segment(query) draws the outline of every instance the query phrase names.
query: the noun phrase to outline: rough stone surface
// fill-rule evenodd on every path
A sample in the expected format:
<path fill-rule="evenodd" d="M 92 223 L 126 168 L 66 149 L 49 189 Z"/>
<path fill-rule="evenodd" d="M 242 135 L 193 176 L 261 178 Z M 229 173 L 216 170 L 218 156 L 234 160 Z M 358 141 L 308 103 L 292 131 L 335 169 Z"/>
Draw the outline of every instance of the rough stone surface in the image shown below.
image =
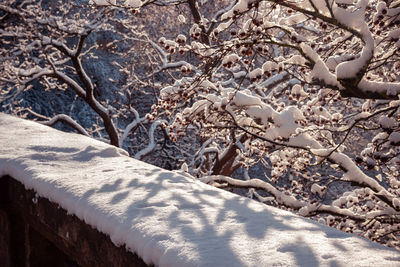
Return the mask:
<path fill-rule="evenodd" d="M 10 177 L 0 177 L 0 183 L 3 193 L 0 209 L 0 252 L 1 266 L 95 266 L 146 266 L 144 262 L 136 255 L 127 251 L 124 247 L 116 247 L 107 236 L 90 227 L 75 216 L 67 214 L 65 210 L 44 198 L 37 197 L 35 191 L 25 189 L 23 185 Z M 8 195 L 8 199 L 4 199 L 4 195 Z"/>
<path fill-rule="evenodd" d="M 10 265 L 10 261 L 9 254 L 10 256 L 9 245 L 9 241 L 10 243 L 9 236 L 9 223 L 7 214 L 4 211 L 0 210 L 0 258 L 2 266 L 7 267 L 11 266 Z"/>

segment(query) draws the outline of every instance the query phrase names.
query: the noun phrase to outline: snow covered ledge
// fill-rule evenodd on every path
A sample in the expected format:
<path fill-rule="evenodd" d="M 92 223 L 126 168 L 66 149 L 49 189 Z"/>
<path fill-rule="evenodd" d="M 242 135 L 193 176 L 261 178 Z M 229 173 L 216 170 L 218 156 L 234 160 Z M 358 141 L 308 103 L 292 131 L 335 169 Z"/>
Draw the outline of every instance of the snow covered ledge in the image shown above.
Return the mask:
<path fill-rule="evenodd" d="M 357 266 L 393 266 L 400 264 L 400 252 L 382 246 L 361 238 L 330 228 L 307 219 L 207 185 L 181 174 L 164 170 L 127 157 L 126 152 L 98 141 L 76 134 L 60 132 L 49 127 L 0 113 L 0 177 L 8 175 L 23 183 L 26 188 L 35 190 L 39 196 L 49 199 L 95 228 L 109 236 L 116 245 L 125 245 L 127 249 L 138 254 L 146 263 L 158 266 Z"/>

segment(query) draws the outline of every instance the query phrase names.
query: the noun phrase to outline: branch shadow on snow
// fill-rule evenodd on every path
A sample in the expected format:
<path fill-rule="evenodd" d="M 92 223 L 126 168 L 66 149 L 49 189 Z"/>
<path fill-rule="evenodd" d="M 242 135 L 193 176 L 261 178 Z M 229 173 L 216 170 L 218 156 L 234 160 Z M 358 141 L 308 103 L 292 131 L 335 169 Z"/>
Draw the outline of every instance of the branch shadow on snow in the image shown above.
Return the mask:
<path fill-rule="evenodd" d="M 194 262 L 200 262 L 206 266 L 213 266 L 212 260 L 216 258 L 233 266 L 246 266 L 245 251 L 250 252 L 253 261 L 260 262 L 261 266 L 266 264 L 261 256 L 267 253 L 273 255 L 275 262 L 270 262 L 269 266 L 285 265 L 285 259 L 289 259 L 298 266 L 319 266 L 322 262 L 331 266 L 339 266 L 336 255 L 329 253 L 317 254 L 318 245 L 325 246 L 312 241 L 313 235 L 326 237 L 331 248 L 344 253 L 349 251 L 341 241 L 353 236 L 284 211 L 257 204 L 252 200 L 201 183 L 182 174 L 168 171 L 144 164 L 135 165 L 136 161 L 129 158 L 109 157 L 99 154 L 99 150 L 91 146 L 81 150 L 49 146 L 43 147 L 36 146 L 31 148 L 39 153 L 31 154 L 31 158 L 39 164 L 58 157 L 63 158 L 68 154 L 70 159 L 78 164 L 99 165 L 96 172 L 88 175 L 109 175 L 110 179 L 99 184 L 98 188 L 90 188 L 80 196 L 79 202 L 93 203 L 93 199 L 99 199 L 103 196 L 107 197 L 109 208 L 124 203 L 123 221 L 131 224 L 133 229 L 137 225 L 142 226 L 137 230 L 147 231 L 146 225 L 151 224 L 152 232 L 144 232 L 152 246 L 160 246 L 161 253 L 170 253 L 174 250 L 176 255 L 187 247 L 196 255 L 192 255 Z M 366 248 L 376 248 L 375 244 L 366 240 L 361 245 Z M 150 244 L 143 244 L 142 251 L 134 251 L 142 255 Z M 161 247 L 164 240 L 171 240 L 170 247 Z M 114 163 L 101 166 L 101 162 Z M 399 259 L 393 257 L 394 262 Z"/>
<path fill-rule="evenodd" d="M 132 191 L 143 193 L 140 200 L 131 203 L 126 211 L 127 221 L 134 223 L 139 220 L 147 220 L 151 223 L 150 217 L 167 209 L 168 216 L 163 218 L 163 223 L 167 224 L 169 229 L 176 234 L 180 235 L 186 242 L 185 246 L 193 247 L 201 261 L 216 253 L 223 261 L 232 262 L 239 266 L 244 264 L 242 256 L 237 254 L 242 245 L 251 246 L 251 244 L 241 244 L 235 232 L 238 228 L 229 229 L 229 224 L 240 225 L 239 229 L 243 229 L 243 234 L 256 242 L 265 242 L 272 243 L 272 247 L 265 243 L 264 251 L 256 251 L 252 256 L 262 253 L 270 253 L 274 254 L 278 252 L 292 258 L 298 266 L 320 266 L 319 256 L 314 251 L 315 244 L 310 244 L 299 234 L 295 234 L 300 230 L 308 235 L 321 234 L 331 239 L 331 246 L 343 251 L 348 250 L 341 244 L 341 240 L 353 236 L 346 233 L 335 230 L 307 219 L 300 219 L 308 221 L 306 226 L 299 229 L 296 224 L 298 217 L 289 213 L 283 215 L 278 212 L 253 209 L 252 200 L 232 194 L 228 199 L 222 190 L 213 188 L 206 185 L 200 187 L 188 185 L 188 178 L 176 173 L 156 168 L 151 170 L 138 170 L 146 176 L 141 178 L 134 177 L 121 189 L 121 179 L 117 179 L 111 184 L 106 184 L 93 194 L 115 190 L 117 191 L 110 201 L 113 205 L 128 199 Z M 286 232 L 293 236 L 286 240 L 277 241 L 273 234 L 278 232 L 282 233 Z M 338 266 L 334 256 L 328 254 L 321 257 L 325 260 L 329 260 L 331 266 Z M 168 237 L 170 233 L 154 233 L 154 240 L 163 240 Z M 157 179 L 146 181 L 146 177 L 157 175 Z M 173 189 L 175 184 L 178 189 L 168 194 L 164 192 Z M 219 198 L 219 203 L 212 203 L 215 197 Z M 191 193 L 185 195 L 181 190 Z M 369 242 L 365 242 L 366 246 L 371 246 Z M 252 250 L 247 247 L 242 248 L 246 250 Z M 222 204 L 222 208 L 215 207 Z M 221 225 L 226 227 L 221 230 Z"/>

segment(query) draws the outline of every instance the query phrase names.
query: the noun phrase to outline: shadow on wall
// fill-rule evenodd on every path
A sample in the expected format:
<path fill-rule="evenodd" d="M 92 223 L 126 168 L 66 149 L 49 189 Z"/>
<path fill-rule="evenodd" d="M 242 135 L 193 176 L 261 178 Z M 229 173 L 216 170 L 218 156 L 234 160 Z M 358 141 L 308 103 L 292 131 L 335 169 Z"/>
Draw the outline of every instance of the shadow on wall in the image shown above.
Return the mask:
<path fill-rule="evenodd" d="M 221 262 L 228 262 L 233 266 L 246 266 L 246 256 L 256 258 L 256 262 L 265 263 L 262 254 L 269 253 L 281 257 L 276 259 L 275 266 L 285 266 L 289 257 L 296 266 L 321 266 L 322 261 L 330 266 L 341 266 L 335 254 L 339 251 L 345 253 L 350 251 L 341 243 L 351 235 L 285 212 L 268 211 L 255 209 L 251 200 L 233 194 L 227 198 L 225 193 L 205 185 L 201 187 L 193 186 L 181 186 L 188 183 L 188 178 L 176 173 L 155 168 L 150 170 L 142 169 L 138 171 L 149 177 L 158 177 L 150 182 L 145 179 L 133 178 L 116 179 L 111 183 L 104 184 L 100 189 L 86 192 L 85 198 L 90 199 L 91 195 L 116 192 L 108 202 L 114 206 L 120 202 L 129 201 L 131 193 L 142 192 L 140 199 L 130 204 L 125 213 L 125 220 L 141 226 L 142 222 L 163 224 L 172 232 L 168 233 L 156 231 L 163 228 L 156 228 L 151 238 L 156 243 L 171 239 L 184 240 L 185 244 L 172 249 L 180 249 L 191 248 L 195 253 L 194 258 L 201 259 L 203 266 L 210 266 L 214 263 L 206 261 L 217 256 Z M 315 252 L 316 243 L 312 241 L 312 235 L 322 235 L 335 252 L 321 255 Z M 242 232 L 253 244 L 249 243 L 245 240 L 238 239 L 237 230 Z M 365 240 L 364 248 L 377 248 L 374 244 Z M 251 255 L 240 254 L 241 251 L 252 251 Z M 177 187 L 170 193 L 174 183 Z M 304 232 L 308 236 L 301 236 Z M 400 257 L 392 259 L 397 261 Z M 216 197 L 218 201 L 214 203 Z"/>
<path fill-rule="evenodd" d="M 190 265 L 214 266 L 219 265 L 239 266 L 254 265 L 265 266 L 296 265 L 300 266 L 337 265 L 352 262 L 352 257 L 368 257 L 363 251 L 369 248 L 392 253 L 394 260 L 398 254 L 392 250 L 295 215 L 201 183 L 183 174 L 167 171 L 123 156 L 118 149 L 86 137 L 58 132 L 49 128 L 20 120 L 3 117 L 5 127 L 20 127 L 11 136 L 0 133 L 0 137 L 10 143 L 9 147 L 0 148 L 0 163 L 6 161 L 23 174 L 21 179 L 26 186 L 37 188 L 40 194 L 58 202 L 62 207 L 101 231 L 110 235 L 111 240 L 118 245 L 126 244 L 127 248 L 135 252 L 147 262 L 163 263 L 173 265 L 173 261 L 186 263 Z"/>

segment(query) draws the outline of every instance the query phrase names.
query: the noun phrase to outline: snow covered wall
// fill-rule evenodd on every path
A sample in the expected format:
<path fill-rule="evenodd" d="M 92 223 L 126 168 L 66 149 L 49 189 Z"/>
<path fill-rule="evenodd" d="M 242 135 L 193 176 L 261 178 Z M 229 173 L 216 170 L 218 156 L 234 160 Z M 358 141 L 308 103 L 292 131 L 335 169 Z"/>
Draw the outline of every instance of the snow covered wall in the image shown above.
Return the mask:
<path fill-rule="evenodd" d="M 207 185 L 185 175 L 164 170 L 127 157 L 126 152 L 101 142 L 76 134 L 60 132 L 49 127 L 0 113 L 0 176 L 9 175 L 23 183 L 29 189 L 34 189 L 39 195 L 59 204 L 63 208 L 109 236 L 116 245 L 125 245 L 130 250 L 137 253 L 146 263 L 152 263 L 158 266 L 359 266 L 400 266 L 400 252 L 382 246 L 361 238 L 330 228 L 307 219 Z"/>

